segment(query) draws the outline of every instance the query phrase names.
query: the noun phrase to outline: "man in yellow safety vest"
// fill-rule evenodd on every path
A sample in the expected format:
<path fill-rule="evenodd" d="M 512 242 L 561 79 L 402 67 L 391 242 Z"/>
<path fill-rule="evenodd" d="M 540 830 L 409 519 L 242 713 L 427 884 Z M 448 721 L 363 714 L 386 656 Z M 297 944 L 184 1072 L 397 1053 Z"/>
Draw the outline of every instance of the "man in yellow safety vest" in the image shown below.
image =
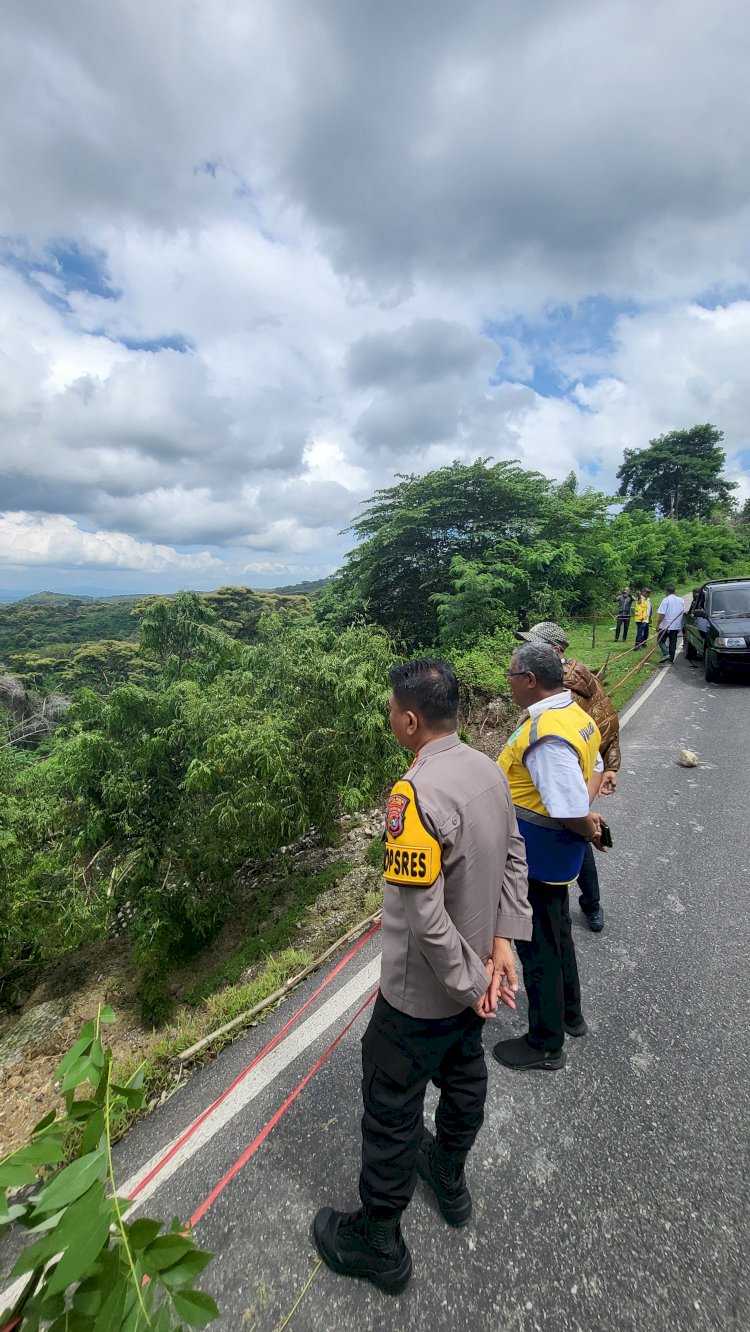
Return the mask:
<path fill-rule="evenodd" d="M 495 1059 L 510 1068 L 556 1070 L 565 1065 L 564 1035 L 582 1036 L 588 1030 L 581 1011 L 580 987 L 569 912 L 568 885 L 578 877 L 588 842 L 602 850 L 602 818 L 590 810 L 589 787 L 595 772 L 603 770 L 600 732 L 594 720 L 577 705 L 563 683 L 563 663 L 554 647 L 539 643 L 526 643 L 512 655 L 508 677 L 515 704 L 528 710 L 528 717 L 509 738 L 497 762 L 508 778 L 519 827 L 526 849 L 533 923 L 532 940 L 515 942 L 523 967 L 529 1010 L 529 1030 L 525 1036 L 501 1041 L 494 1048 Z"/>

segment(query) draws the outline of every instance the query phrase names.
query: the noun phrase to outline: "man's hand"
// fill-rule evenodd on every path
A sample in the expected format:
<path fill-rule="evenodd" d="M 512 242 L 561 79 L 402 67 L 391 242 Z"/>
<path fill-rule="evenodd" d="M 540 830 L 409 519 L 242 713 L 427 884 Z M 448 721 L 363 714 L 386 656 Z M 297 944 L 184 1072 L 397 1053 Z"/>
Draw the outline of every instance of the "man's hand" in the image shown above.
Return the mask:
<path fill-rule="evenodd" d="M 588 838 L 594 847 L 601 852 L 605 852 L 606 848 L 602 847 L 601 841 L 602 825 L 603 819 L 601 814 L 591 811 L 589 817 L 596 823 L 596 834 Z"/>
<path fill-rule="evenodd" d="M 612 795 L 617 791 L 617 774 L 611 770 L 605 770 L 603 774 L 599 790 L 599 795 L 605 796 Z"/>
<path fill-rule="evenodd" d="M 475 1012 L 481 1017 L 487 1019 L 495 1016 L 497 1011 L 497 996 L 493 994 L 494 969 L 493 960 L 490 958 L 485 961 L 485 966 L 487 971 L 488 985 L 484 995 L 473 1006 Z"/>
<path fill-rule="evenodd" d="M 518 982 L 515 962 L 515 958 L 510 940 L 495 935 L 493 946 L 493 963 L 494 973 L 490 990 L 497 1010 L 497 1003 L 501 1003 L 513 1010 L 516 1008 L 515 995 L 518 989 Z"/>

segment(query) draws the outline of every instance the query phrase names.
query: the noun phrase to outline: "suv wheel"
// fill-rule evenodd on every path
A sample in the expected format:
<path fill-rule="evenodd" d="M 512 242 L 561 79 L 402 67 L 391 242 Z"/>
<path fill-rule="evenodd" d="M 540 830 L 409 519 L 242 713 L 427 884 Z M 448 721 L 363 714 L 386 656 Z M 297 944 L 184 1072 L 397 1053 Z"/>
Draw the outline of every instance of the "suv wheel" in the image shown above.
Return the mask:
<path fill-rule="evenodd" d="M 716 663 L 715 657 L 707 644 L 704 650 L 704 670 L 705 680 L 710 683 L 714 683 L 720 681 L 720 671 Z"/>

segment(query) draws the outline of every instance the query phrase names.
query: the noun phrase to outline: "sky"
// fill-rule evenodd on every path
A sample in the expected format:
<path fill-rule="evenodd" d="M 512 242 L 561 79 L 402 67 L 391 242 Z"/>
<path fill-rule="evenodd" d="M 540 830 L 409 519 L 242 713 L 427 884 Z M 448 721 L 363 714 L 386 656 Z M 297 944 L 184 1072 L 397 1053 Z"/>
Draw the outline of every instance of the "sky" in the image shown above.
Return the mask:
<path fill-rule="evenodd" d="M 0 589 L 130 592 L 246 583 L 260 588 L 323 577 L 339 565 L 353 538 L 342 533 L 364 499 L 402 473 L 423 472 L 456 459 L 511 458 L 560 480 L 574 468 L 584 483 L 613 494 L 622 454 L 669 430 L 709 421 L 724 432 L 728 475 L 750 496 L 750 17 L 744 0 L 408 0 L 69 0 L 5 0 L 0 67 Z"/>

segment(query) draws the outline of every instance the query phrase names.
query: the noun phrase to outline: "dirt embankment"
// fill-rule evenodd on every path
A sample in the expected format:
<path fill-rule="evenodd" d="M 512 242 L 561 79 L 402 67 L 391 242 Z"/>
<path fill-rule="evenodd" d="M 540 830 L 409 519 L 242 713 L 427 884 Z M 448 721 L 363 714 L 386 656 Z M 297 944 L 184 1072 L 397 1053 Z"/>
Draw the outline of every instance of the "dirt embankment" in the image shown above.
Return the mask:
<path fill-rule="evenodd" d="M 96 1015 L 98 1004 L 110 1004 L 118 1019 L 105 1033 L 117 1061 L 133 1065 L 151 1056 L 155 1033 L 143 1027 L 139 1016 L 136 972 L 124 930 L 118 937 L 77 950 L 43 972 L 15 1011 L 0 1017 L 0 1156 L 24 1143 L 34 1125 L 53 1107 L 63 1107 L 53 1085 L 54 1070 L 84 1022 Z M 382 813 L 378 807 L 341 820 L 341 838 L 335 847 L 321 847 L 310 837 L 288 850 L 292 873 L 316 875 L 337 861 L 353 866 L 306 909 L 296 931 L 293 947 L 315 958 L 348 929 L 377 909 L 381 887 L 379 870 L 367 858 L 368 849 L 382 827 Z M 245 920 L 252 915 L 253 896 L 276 880 L 278 873 L 250 865 L 240 874 L 238 909 L 208 950 L 171 974 L 169 988 L 176 1005 L 174 1017 L 159 1034 L 161 1049 L 179 1035 L 181 1023 L 194 1020 L 196 1010 L 185 1003 L 185 995 L 200 981 L 215 974 L 242 946 Z M 461 719 L 462 734 L 475 746 L 495 760 L 516 716 L 503 700 L 475 704 Z M 152 1108 L 180 1085 L 176 1078 L 168 1085 L 160 1084 L 150 1102 Z M 264 963 L 244 970 L 235 985 L 254 980 Z"/>

